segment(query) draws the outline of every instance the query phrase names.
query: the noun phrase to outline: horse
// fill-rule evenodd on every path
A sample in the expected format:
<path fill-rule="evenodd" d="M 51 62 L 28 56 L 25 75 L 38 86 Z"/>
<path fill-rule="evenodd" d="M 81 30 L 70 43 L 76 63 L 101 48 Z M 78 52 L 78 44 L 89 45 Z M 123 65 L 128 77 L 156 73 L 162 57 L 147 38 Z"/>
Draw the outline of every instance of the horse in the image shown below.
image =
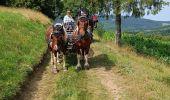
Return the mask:
<path fill-rule="evenodd" d="M 91 42 L 92 44 L 92 40 L 91 36 L 92 37 L 91 35 L 87 30 L 89 26 L 89 23 L 87 18 L 85 17 L 80 17 L 77 22 L 77 28 L 74 32 L 73 34 L 74 40 L 75 41 L 74 44 L 76 51 L 77 57 L 77 61 L 76 70 L 78 70 L 79 71 L 82 67 L 80 63 L 81 56 L 83 57 L 85 61 L 84 66 L 85 69 L 89 69 L 88 56 L 89 51 L 90 47 Z"/>
<path fill-rule="evenodd" d="M 63 25 L 59 23 L 57 23 L 53 25 L 48 28 L 46 32 L 46 40 L 48 44 L 48 48 L 51 54 L 51 65 L 53 66 L 52 71 L 54 73 L 56 73 L 60 70 L 58 70 L 56 65 L 60 63 L 59 58 L 60 55 L 62 55 L 63 67 L 64 71 L 68 71 L 67 70 L 65 63 L 66 47 L 66 37 L 65 33 L 63 29 Z"/>

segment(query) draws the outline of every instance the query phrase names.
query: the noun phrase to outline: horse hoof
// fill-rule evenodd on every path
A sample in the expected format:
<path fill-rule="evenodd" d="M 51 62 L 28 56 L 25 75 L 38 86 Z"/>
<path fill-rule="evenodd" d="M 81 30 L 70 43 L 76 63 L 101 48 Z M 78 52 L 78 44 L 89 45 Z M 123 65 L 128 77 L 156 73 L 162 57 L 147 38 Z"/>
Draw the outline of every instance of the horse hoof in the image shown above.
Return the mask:
<path fill-rule="evenodd" d="M 56 74 L 60 71 L 54 68 L 52 68 L 52 73 Z"/>
<path fill-rule="evenodd" d="M 83 66 L 86 68 L 84 69 L 89 70 L 90 66 L 89 68 L 89 64 Z"/>
<path fill-rule="evenodd" d="M 67 68 L 64 68 L 63 71 L 66 72 L 67 72 Z"/>
<path fill-rule="evenodd" d="M 76 67 L 76 71 L 79 72 L 81 69 L 81 67 Z"/>

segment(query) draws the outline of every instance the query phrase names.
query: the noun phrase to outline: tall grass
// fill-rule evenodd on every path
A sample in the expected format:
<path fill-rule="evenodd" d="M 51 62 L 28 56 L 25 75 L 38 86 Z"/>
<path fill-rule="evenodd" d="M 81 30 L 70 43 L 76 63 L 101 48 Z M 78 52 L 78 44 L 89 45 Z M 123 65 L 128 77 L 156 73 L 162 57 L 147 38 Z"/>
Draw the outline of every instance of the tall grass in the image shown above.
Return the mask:
<path fill-rule="evenodd" d="M 32 71 L 34 65 L 38 63 L 43 53 L 45 52 L 46 48 L 46 44 L 44 41 L 45 25 L 32 21 L 20 13 L 13 13 L 13 10 L 18 11 L 16 9 L 12 9 L 8 8 L 0 7 L 0 100 L 5 99 L 11 99 L 11 97 L 15 95 L 19 90 L 21 85 L 28 73 L 28 72 Z M 23 12 L 26 14 L 28 10 L 23 10 L 19 9 L 19 11 Z M 36 15 L 30 15 L 36 18 Z M 32 12 L 29 9 L 28 12 Z M 40 16 L 44 17 L 45 16 L 39 15 Z M 7 12 L 5 11 L 8 10 Z"/>

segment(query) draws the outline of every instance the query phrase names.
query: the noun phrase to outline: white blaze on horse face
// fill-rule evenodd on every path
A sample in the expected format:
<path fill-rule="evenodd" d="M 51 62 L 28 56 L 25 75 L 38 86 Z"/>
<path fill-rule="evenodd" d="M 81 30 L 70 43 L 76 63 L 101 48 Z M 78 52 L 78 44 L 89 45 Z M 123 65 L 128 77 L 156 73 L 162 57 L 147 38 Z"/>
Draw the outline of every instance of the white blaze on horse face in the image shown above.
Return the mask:
<path fill-rule="evenodd" d="M 56 44 L 53 49 L 57 51 L 58 50 L 58 46 Z"/>

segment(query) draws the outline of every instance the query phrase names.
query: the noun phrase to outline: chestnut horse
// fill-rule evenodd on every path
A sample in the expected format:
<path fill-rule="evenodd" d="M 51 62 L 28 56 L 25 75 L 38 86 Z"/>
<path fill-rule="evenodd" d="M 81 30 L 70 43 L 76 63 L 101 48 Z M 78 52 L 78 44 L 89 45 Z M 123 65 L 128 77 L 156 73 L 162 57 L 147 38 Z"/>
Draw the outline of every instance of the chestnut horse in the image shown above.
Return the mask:
<path fill-rule="evenodd" d="M 88 69 L 89 67 L 88 59 L 88 55 L 90 47 L 90 45 L 92 41 L 92 37 L 91 35 L 87 30 L 89 26 L 89 23 L 87 18 L 85 17 L 80 17 L 78 20 L 77 24 L 77 28 L 73 34 L 73 35 L 75 39 L 74 38 L 75 43 L 74 45 L 76 49 L 77 58 L 77 62 L 76 69 L 79 71 L 82 67 L 80 63 L 81 56 L 83 57 L 85 61 L 84 66 L 85 69 Z"/>
<path fill-rule="evenodd" d="M 53 67 L 52 69 L 53 73 L 57 73 L 58 71 L 57 67 L 56 65 L 60 62 L 59 59 L 59 54 L 62 54 L 63 68 L 65 72 L 67 69 L 65 65 L 65 61 L 66 47 L 66 36 L 64 32 L 62 24 L 58 23 L 54 25 L 49 27 L 47 30 L 46 35 L 46 40 L 48 43 L 48 47 L 50 51 L 51 55 L 51 64 Z"/>

